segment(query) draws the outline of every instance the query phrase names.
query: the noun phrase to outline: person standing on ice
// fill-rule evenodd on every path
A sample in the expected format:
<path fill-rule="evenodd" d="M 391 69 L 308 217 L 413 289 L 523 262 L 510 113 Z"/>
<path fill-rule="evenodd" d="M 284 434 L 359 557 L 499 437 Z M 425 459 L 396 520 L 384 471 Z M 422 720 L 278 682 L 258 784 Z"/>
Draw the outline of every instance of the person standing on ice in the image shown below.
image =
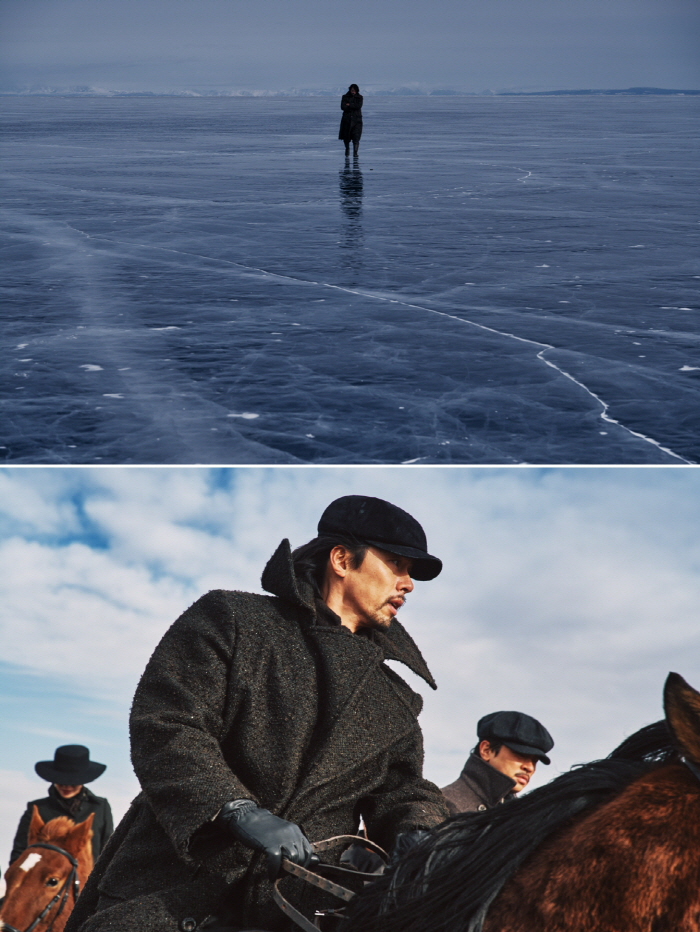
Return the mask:
<path fill-rule="evenodd" d="M 353 146 L 353 157 L 358 158 L 359 145 L 363 126 L 362 114 L 363 96 L 360 94 L 358 84 L 351 84 L 347 93 L 342 96 L 341 103 L 342 116 L 338 138 L 344 142 L 345 148 L 345 156 L 349 157 L 349 147 L 352 140 Z"/>

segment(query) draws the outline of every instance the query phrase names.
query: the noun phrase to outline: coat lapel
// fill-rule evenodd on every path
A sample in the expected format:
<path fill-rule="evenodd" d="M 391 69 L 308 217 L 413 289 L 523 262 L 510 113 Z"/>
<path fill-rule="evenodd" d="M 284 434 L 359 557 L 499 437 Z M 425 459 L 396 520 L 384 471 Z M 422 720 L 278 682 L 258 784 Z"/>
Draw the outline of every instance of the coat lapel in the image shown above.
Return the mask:
<path fill-rule="evenodd" d="M 343 781 L 366 761 L 384 756 L 388 748 L 416 728 L 416 714 L 397 692 L 390 677 L 381 668 L 383 657 L 381 649 L 370 639 L 351 634 L 345 630 L 318 627 L 314 632 L 317 649 L 320 678 L 334 684 L 334 689 L 321 691 L 327 699 L 324 703 L 313 754 L 300 782 L 290 807 L 300 819 L 305 817 L 310 798 L 325 784 L 338 780 Z M 383 728 L 383 720 L 391 721 L 390 727 Z M 386 736 L 384 741 L 377 739 L 382 735 Z"/>
<path fill-rule="evenodd" d="M 437 689 L 437 685 L 434 680 L 421 653 L 413 640 L 398 620 L 394 619 L 387 630 L 374 630 L 371 635 L 372 639 L 379 645 L 386 659 L 397 660 L 405 665 L 424 680 L 433 690 Z"/>

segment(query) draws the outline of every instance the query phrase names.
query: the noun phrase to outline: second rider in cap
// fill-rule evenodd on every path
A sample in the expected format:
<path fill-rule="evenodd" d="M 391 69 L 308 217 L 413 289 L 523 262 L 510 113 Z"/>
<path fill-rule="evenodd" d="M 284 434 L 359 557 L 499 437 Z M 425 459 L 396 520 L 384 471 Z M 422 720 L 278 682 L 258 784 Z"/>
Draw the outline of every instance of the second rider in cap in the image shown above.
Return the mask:
<path fill-rule="evenodd" d="M 477 726 L 478 743 L 472 751 L 458 779 L 443 790 L 451 815 L 469 811 L 482 811 L 512 799 L 527 786 L 539 762 L 549 766 L 550 760 L 546 753 L 555 745 L 550 734 L 539 721 L 524 713 L 513 711 L 502 711 L 487 715 L 480 719 Z"/>

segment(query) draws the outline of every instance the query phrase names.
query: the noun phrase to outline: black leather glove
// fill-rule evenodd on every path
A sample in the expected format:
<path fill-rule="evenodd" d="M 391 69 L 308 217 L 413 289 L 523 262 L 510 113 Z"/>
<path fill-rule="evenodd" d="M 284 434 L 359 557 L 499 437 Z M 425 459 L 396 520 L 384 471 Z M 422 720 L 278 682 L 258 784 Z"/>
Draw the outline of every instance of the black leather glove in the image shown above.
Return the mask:
<path fill-rule="evenodd" d="M 219 821 L 244 845 L 255 850 L 262 851 L 266 854 L 269 878 L 273 881 L 278 876 L 283 857 L 303 867 L 307 866 L 312 858 L 316 859 L 310 843 L 296 824 L 276 816 L 266 809 L 260 808 L 252 800 L 242 799 L 225 804 L 218 816 Z"/>
<path fill-rule="evenodd" d="M 397 835 L 394 846 L 391 852 L 389 860 L 389 867 L 394 867 L 397 863 L 412 847 L 418 843 L 429 834 L 427 830 L 414 830 L 412 831 L 404 832 Z"/>
<path fill-rule="evenodd" d="M 340 866 L 347 868 L 356 870 L 363 873 L 379 873 L 383 872 L 385 865 L 381 857 L 376 853 L 358 843 L 354 843 L 347 848 L 341 855 L 339 861 Z"/>

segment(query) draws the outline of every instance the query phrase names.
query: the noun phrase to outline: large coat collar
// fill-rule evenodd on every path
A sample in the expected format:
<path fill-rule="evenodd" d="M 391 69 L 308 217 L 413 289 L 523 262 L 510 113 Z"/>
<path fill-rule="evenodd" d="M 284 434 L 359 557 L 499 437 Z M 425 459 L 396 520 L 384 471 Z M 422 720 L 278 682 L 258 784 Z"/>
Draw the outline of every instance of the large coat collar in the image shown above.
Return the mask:
<path fill-rule="evenodd" d="M 514 795 L 513 791 L 516 784 L 512 779 L 491 766 L 477 755 L 472 753 L 467 760 L 461 774 L 460 778 L 489 809 Z"/>
<path fill-rule="evenodd" d="M 64 812 L 73 819 L 84 811 L 89 812 L 89 807 L 100 803 L 100 798 L 95 795 L 87 786 L 83 786 L 78 796 L 77 805 L 70 805 L 76 803 L 76 798 L 64 799 L 57 791 L 54 784 L 51 784 L 48 789 L 48 797 L 57 809 Z"/>
<path fill-rule="evenodd" d="M 317 623 L 314 591 L 310 585 L 296 576 L 294 572 L 289 540 L 284 539 L 268 562 L 263 572 L 261 582 L 265 590 L 303 610 L 309 624 L 313 625 Z M 382 651 L 385 659 L 400 661 L 434 689 L 438 688 L 424 659 L 414 641 L 400 623 L 395 618 L 388 629 L 382 630 L 373 629 L 366 634 Z"/>

